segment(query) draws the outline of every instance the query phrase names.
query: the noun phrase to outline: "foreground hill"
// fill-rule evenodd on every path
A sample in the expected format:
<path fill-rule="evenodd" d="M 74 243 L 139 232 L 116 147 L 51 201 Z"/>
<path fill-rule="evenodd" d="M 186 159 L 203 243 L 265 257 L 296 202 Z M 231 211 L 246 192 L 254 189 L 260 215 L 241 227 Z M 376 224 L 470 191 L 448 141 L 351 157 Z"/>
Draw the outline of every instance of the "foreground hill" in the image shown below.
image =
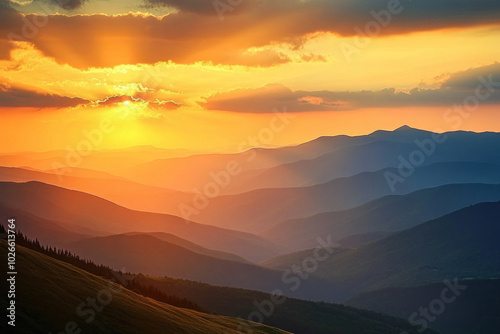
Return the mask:
<path fill-rule="evenodd" d="M 319 303 L 290 298 L 286 299 L 283 303 L 269 306 L 270 295 L 262 292 L 224 287 L 213 286 L 197 282 L 167 278 L 158 278 L 139 275 L 134 280 L 142 284 L 153 286 L 166 293 L 174 292 L 179 297 L 186 298 L 211 311 L 220 314 L 240 317 L 246 321 L 250 314 L 264 310 L 268 315 L 267 311 L 273 310 L 272 314 L 263 318 L 265 324 L 287 330 L 297 334 L 362 334 L 366 333 L 377 334 L 399 334 L 403 331 L 410 333 L 418 333 L 416 328 L 412 326 L 405 320 L 385 315 L 344 306 L 339 304 Z M 433 330 L 428 329 L 425 334 L 437 333 Z"/>
<path fill-rule="evenodd" d="M 407 194 L 419 190 L 454 183 L 477 183 L 500 184 L 500 166 L 491 164 L 454 162 L 435 164 L 416 168 L 413 174 L 401 183 L 396 184 L 393 192 L 385 177 L 387 172 L 398 174 L 397 169 L 391 168 L 373 172 L 362 173 L 351 177 L 335 179 L 326 183 L 307 187 L 290 188 L 262 189 L 236 195 L 216 197 L 212 199 L 207 207 L 194 217 L 195 221 L 217 226 L 255 233 L 260 232 L 276 224 L 289 219 L 306 217 L 319 213 L 349 209 L 387 195 Z"/>
<path fill-rule="evenodd" d="M 439 281 L 456 277 L 460 279 L 469 278 L 489 278 L 500 277 L 500 244 L 497 239 L 500 234 L 500 202 L 478 204 L 455 212 L 404 231 L 396 233 L 377 241 L 352 249 L 340 249 L 319 265 L 313 275 L 330 282 L 338 290 L 324 296 L 329 300 L 340 301 L 365 291 L 397 286 L 407 286 Z M 299 263 L 314 252 L 309 250 L 278 257 L 268 261 L 264 264 L 270 268 L 281 269 L 288 268 L 292 265 Z"/>
<path fill-rule="evenodd" d="M 469 334 L 500 333 L 500 279 L 491 279 L 489 280 L 467 280 L 457 282 L 461 286 L 466 287 L 454 301 L 446 305 L 444 311 L 428 324 L 443 334 Z M 434 283 L 421 286 L 411 287 L 400 287 L 390 288 L 364 293 L 345 301 L 344 304 L 407 318 L 423 306 L 427 307 L 433 300 L 441 298 L 441 293 L 447 286 L 443 283 Z M 445 298 L 453 298 L 448 291 Z"/>
<path fill-rule="evenodd" d="M 279 248 L 261 238 L 251 234 L 190 222 L 176 216 L 143 212 L 130 210 L 98 197 L 87 194 L 37 182 L 19 183 L 0 182 L 0 204 L 7 208 L 18 209 L 44 219 L 60 223 L 68 231 L 95 236 L 133 232 L 161 232 L 170 233 L 179 237 L 207 248 L 236 254 L 251 261 L 257 261 L 265 259 L 278 253 Z"/>
<path fill-rule="evenodd" d="M 380 198 L 355 208 L 342 211 L 321 213 L 310 217 L 290 220 L 280 223 L 261 233 L 259 235 L 274 243 L 293 246 L 292 251 L 296 251 L 310 248 L 316 245 L 316 236 L 330 235 L 333 241 L 341 243 L 340 240 L 347 237 L 363 234 L 369 239 L 365 241 L 372 241 L 393 232 L 404 230 L 468 206 L 479 203 L 500 201 L 500 185 L 484 184 L 452 184 L 433 188 L 420 190 L 406 195 L 392 195 Z"/>
<path fill-rule="evenodd" d="M 261 292 L 223 287 L 217 287 L 196 282 L 166 278 L 152 278 L 141 275 L 121 274 L 114 272 L 108 268 L 75 258 L 72 254 L 48 251 L 48 248 L 42 249 L 36 243 L 30 242 L 18 235 L 18 244 L 23 246 L 18 248 L 21 253 L 30 252 L 30 261 L 38 263 L 37 258 L 50 259 L 66 267 L 72 268 L 76 266 L 112 280 L 118 279 L 122 285 L 133 291 L 144 293 L 151 298 L 155 298 L 170 305 L 182 307 L 182 311 L 189 311 L 185 309 L 207 312 L 207 309 L 182 296 L 191 295 L 207 304 L 212 312 L 216 312 L 223 315 L 234 315 L 249 314 L 244 318 L 249 318 L 252 313 L 257 321 L 262 321 L 267 325 L 272 323 L 277 327 L 299 334 L 361 334 L 369 332 L 375 334 L 398 334 L 405 330 L 411 334 L 418 333 L 405 320 L 368 311 L 359 310 L 341 305 L 308 302 L 303 300 L 278 298 L 281 302 L 270 309 L 265 300 L 270 300 L 270 295 Z M 252 328 L 257 325 L 245 319 L 238 319 L 238 325 L 239 333 L 262 333 Z M 66 270 L 56 271 L 70 281 L 74 282 L 72 275 L 67 275 Z M 108 308 L 110 303 L 103 303 L 103 309 L 96 313 L 105 312 L 110 315 Z M 177 332 L 190 333 L 190 326 L 181 329 L 176 327 Z M 97 334 L 102 332 L 83 326 L 84 332 L 88 329 Z M 79 286 L 71 286 L 70 294 L 74 294 Z M 259 312 L 267 314 L 262 319 L 254 315 Z M 29 247 L 41 252 L 47 256 L 29 250 L 24 247 Z M 99 290 L 96 296 L 102 298 L 105 291 Z M 90 316 L 86 311 L 85 314 L 77 313 L 78 317 Z M 161 333 L 170 333 L 169 328 L 165 328 Z M 116 289 L 123 288 L 115 285 L 107 285 Z M 433 330 L 428 330 L 426 334 L 435 334 Z M 41 260 L 42 270 L 47 269 L 43 266 L 45 262 Z M 122 294 L 121 290 L 111 294 Z M 259 328 L 265 331 L 267 327 Z M 64 285 L 55 289 L 64 288 Z M 258 300 L 261 304 L 256 306 Z M 86 272 L 89 277 L 94 277 Z M 192 326 L 197 324 L 193 321 Z M 230 333 L 226 331 L 219 333 Z M 54 268 L 50 266 L 49 270 Z"/>
<path fill-rule="evenodd" d="M 152 334 L 163 333 L 170 334 L 187 333 L 200 334 L 241 333 L 237 330 L 240 324 L 238 319 L 224 316 L 218 316 L 175 307 L 141 296 L 112 283 L 65 263 L 19 246 L 17 250 L 17 266 L 22 274 L 17 276 L 16 285 L 17 290 L 16 301 L 16 330 L 20 333 L 32 333 L 61 332 L 68 328 L 81 328 L 83 332 L 96 333 L 112 333 L 134 334 L 139 333 Z M 269 333 L 278 334 L 287 332 L 262 325 L 257 325 L 252 329 L 259 334 Z M 0 253 L 4 259 L 7 255 L 7 244 L 3 239 L 0 243 Z M 95 298 L 99 312 L 84 303 L 88 298 Z M 2 308 L 6 308 L 7 300 L 2 296 Z M 7 331 L 6 321 L 2 321 L 0 327 Z M 79 307 L 83 301 L 83 307 Z"/>

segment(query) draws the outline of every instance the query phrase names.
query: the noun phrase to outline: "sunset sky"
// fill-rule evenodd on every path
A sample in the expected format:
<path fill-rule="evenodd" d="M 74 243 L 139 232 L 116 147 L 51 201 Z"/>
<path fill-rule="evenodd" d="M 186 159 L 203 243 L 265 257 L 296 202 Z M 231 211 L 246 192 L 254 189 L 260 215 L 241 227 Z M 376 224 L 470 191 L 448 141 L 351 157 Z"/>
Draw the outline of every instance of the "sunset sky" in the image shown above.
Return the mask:
<path fill-rule="evenodd" d="M 476 131 L 500 131 L 500 2 L 488 0 L 405 0 L 208 0 L 0 0 L 0 138 L 2 152 L 63 149 L 84 139 L 84 134 L 100 128 L 104 119 L 112 125 L 97 149 L 150 145 L 159 147 L 219 151 L 239 151 L 250 136 L 256 138 L 250 146 L 274 146 L 298 143 L 324 135 L 363 134 L 379 129 L 394 129 L 405 124 L 423 129 L 447 131 L 460 129 Z M 271 129 L 273 136 L 262 137 L 262 129 Z"/>

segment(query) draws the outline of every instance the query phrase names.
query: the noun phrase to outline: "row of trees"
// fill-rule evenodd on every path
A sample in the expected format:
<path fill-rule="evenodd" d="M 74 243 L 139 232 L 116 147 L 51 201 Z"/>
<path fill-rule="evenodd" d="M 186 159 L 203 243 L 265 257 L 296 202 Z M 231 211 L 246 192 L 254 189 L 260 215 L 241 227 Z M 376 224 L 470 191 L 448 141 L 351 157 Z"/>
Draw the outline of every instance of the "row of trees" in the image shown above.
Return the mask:
<path fill-rule="evenodd" d="M 134 276 L 130 274 L 124 276 L 122 272 L 116 271 L 104 265 L 98 265 L 90 260 L 81 258 L 77 255 L 70 252 L 70 251 L 54 247 L 41 245 L 37 238 L 33 240 L 29 238 L 20 231 L 16 231 L 16 245 L 24 247 L 58 260 L 72 265 L 78 268 L 105 279 L 110 280 L 114 278 L 118 275 L 121 277 Z M 154 286 L 140 284 L 135 277 L 130 280 L 112 280 L 117 283 L 134 292 L 149 298 L 178 307 L 195 310 L 201 312 L 209 313 L 210 312 L 190 300 L 173 295 L 168 295 Z M 0 234 L 4 235 L 7 233 L 4 226 L 0 223 Z"/>

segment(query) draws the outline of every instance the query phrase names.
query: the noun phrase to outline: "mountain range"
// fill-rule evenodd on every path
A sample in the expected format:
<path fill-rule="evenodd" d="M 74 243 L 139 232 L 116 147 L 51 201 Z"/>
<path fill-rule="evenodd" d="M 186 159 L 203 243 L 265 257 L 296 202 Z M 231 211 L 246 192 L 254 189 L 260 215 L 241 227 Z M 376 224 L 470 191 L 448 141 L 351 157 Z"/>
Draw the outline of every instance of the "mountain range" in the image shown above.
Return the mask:
<path fill-rule="evenodd" d="M 365 291 L 374 290 L 388 287 L 417 285 L 444 280 L 474 278 L 494 278 L 500 276 L 500 246 L 497 240 L 500 230 L 500 202 L 477 204 L 397 233 L 392 234 L 382 239 L 353 248 L 339 248 L 325 260 L 317 265 L 310 276 L 322 279 L 332 284 L 336 289 L 325 295 L 328 301 L 340 301 Z M 305 250 L 265 261 L 263 265 L 269 268 L 286 270 L 294 265 L 304 266 L 305 260 L 314 254 L 314 250 Z"/>

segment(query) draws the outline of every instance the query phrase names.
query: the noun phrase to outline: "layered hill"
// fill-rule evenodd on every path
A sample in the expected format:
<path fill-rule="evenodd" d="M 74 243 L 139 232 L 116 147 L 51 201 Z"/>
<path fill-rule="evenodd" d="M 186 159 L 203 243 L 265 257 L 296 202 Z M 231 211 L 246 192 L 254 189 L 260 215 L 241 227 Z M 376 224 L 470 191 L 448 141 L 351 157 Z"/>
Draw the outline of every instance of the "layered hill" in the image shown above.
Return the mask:
<path fill-rule="evenodd" d="M 96 172 L 91 170 L 73 169 L 67 169 L 47 171 L 41 171 L 12 167 L 0 167 L 0 180 L 8 182 L 22 182 L 37 181 L 73 190 L 76 190 L 104 198 L 115 203 L 134 210 L 172 214 L 173 215 L 180 215 L 181 211 L 179 208 L 180 204 L 185 203 L 190 204 L 193 200 L 194 194 L 171 190 L 163 188 L 145 185 L 122 178 L 100 172 Z"/>
<path fill-rule="evenodd" d="M 443 290 L 448 289 L 444 295 L 447 301 L 444 310 L 438 314 L 431 314 L 433 321 L 428 321 L 428 325 L 438 330 L 443 334 L 467 334 L 500 333 L 500 327 L 500 286 L 500 279 L 491 279 L 489 280 L 466 280 L 456 283 L 462 287 L 459 295 L 454 294 L 445 283 L 435 283 L 413 287 L 401 287 L 389 288 L 360 294 L 343 302 L 344 304 L 394 315 L 407 319 L 422 307 L 427 307 L 435 300 L 441 300 Z M 425 318 L 418 317 L 414 320 L 425 320 Z M 422 324 L 416 326 L 421 328 Z"/>
<path fill-rule="evenodd" d="M 89 259 L 96 263 L 106 265 L 116 270 L 124 270 L 136 273 L 141 273 L 161 277 L 166 276 L 187 279 L 222 286 L 236 287 L 271 292 L 278 286 L 282 285 L 282 272 L 260 267 L 256 265 L 217 258 L 197 253 L 185 248 L 149 235 L 140 234 L 128 235 L 123 234 L 85 239 L 67 244 L 67 248 L 74 253 L 84 258 Z M 315 278 L 303 283 L 302 289 L 295 291 L 287 290 L 283 292 L 287 295 L 313 300 L 322 300 L 322 290 L 331 288 L 329 285 Z"/>
<path fill-rule="evenodd" d="M 278 253 L 280 248 L 261 238 L 251 234 L 190 222 L 176 216 L 135 211 L 117 205 L 101 198 L 84 193 L 70 190 L 38 182 L 18 183 L 0 182 L 0 204 L 7 208 L 21 210 L 46 220 L 61 223 L 67 231 L 96 236 L 133 232 L 163 232 L 172 234 L 206 248 L 235 254 L 251 261 L 259 261 Z"/>
<path fill-rule="evenodd" d="M 247 191 L 245 185 L 247 180 L 252 180 L 264 170 L 280 165 L 306 159 L 311 159 L 333 151 L 372 141 L 375 140 L 368 136 L 353 137 L 342 135 L 341 136 L 323 137 L 295 146 L 280 147 L 271 149 L 253 148 L 239 153 L 221 154 L 201 154 L 183 158 L 167 159 L 159 159 L 134 165 L 122 171 L 122 175 L 142 183 L 190 192 L 195 188 L 201 188 L 209 182 L 213 182 L 213 175 L 228 170 L 232 165 L 238 172 L 231 178 L 231 182 L 220 191 L 224 192 L 237 189 L 241 192 Z M 189 174 L 189 178 L 184 177 Z"/>
<path fill-rule="evenodd" d="M 208 206 L 192 217 L 198 222 L 255 233 L 260 232 L 288 219 L 307 217 L 319 213 L 349 209 L 387 195 L 407 194 L 418 190 L 456 183 L 477 183 L 496 184 L 500 183 L 500 166 L 491 164 L 454 162 L 435 164 L 415 168 L 414 172 L 391 188 L 386 178 L 388 174 L 399 175 L 398 170 L 393 168 L 385 169 L 375 172 L 368 172 L 345 178 L 340 178 L 321 184 L 307 187 L 272 189 L 260 189 L 236 195 L 221 196 L 211 199 Z"/>
<path fill-rule="evenodd" d="M 500 145 L 500 135 L 496 133 L 450 132 L 443 135 L 438 135 L 431 132 L 405 127 L 393 131 L 378 131 L 366 136 L 345 138 L 352 145 L 345 145 L 340 148 L 311 159 L 305 159 L 269 168 L 251 177 L 247 178 L 234 189 L 239 192 L 262 188 L 275 188 L 307 186 L 326 182 L 336 178 L 352 176 L 359 173 L 379 170 L 384 168 L 397 167 L 401 164 L 402 159 L 408 160 L 414 152 L 419 151 L 426 156 L 421 165 L 446 162 L 478 162 L 500 164 L 500 160 L 494 149 Z M 336 137 L 326 137 L 321 140 L 326 145 L 331 140 L 332 148 Z"/>
<path fill-rule="evenodd" d="M 500 202 L 493 203 L 481 203 L 455 212 L 404 231 L 392 234 L 385 238 L 354 248 L 339 249 L 318 265 L 312 275 L 327 281 L 338 289 L 327 296 L 329 300 L 337 301 L 348 298 L 365 291 L 397 286 L 408 286 L 434 282 L 455 278 L 494 278 L 500 276 L 500 245 L 497 239 L 500 231 Z M 287 269 L 314 254 L 312 249 L 278 257 L 265 262 L 265 266 L 276 269 Z"/>
<path fill-rule="evenodd" d="M 280 223 L 261 233 L 259 235 L 277 244 L 288 245 L 293 250 L 300 250 L 315 247 L 317 236 L 330 235 L 333 241 L 350 245 L 349 241 L 339 241 L 345 238 L 357 235 L 365 235 L 367 241 L 373 241 L 392 232 L 404 230 L 468 206 L 479 203 L 500 201 L 500 185 L 486 184 L 474 184 L 453 184 L 421 190 L 405 195 L 392 195 L 380 198 L 352 209 L 340 211 L 322 213 L 309 217 L 290 220 Z"/>
<path fill-rule="evenodd" d="M 124 234 L 130 236 L 147 235 L 168 243 L 179 246 L 196 253 L 206 255 L 211 257 L 220 259 L 245 263 L 252 263 L 232 253 L 222 252 L 206 248 L 181 238 L 169 233 L 157 232 L 145 233 L 135 232 L 134 232 Z"/>

